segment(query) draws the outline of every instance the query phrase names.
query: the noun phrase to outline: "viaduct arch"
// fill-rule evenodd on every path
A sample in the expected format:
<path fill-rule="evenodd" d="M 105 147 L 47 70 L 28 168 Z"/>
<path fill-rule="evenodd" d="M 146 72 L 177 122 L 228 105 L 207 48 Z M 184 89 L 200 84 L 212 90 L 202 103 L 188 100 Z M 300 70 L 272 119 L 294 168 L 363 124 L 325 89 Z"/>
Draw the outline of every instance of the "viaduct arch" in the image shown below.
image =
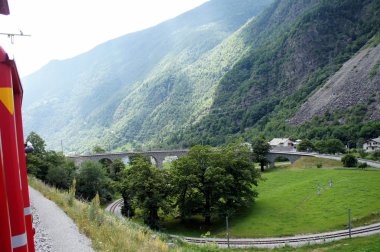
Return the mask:
<path fill-rule="evenodd" d="M 76 165 L 80 165 L 83 161 L 90 160 L 95 161 L 99 161 L 103 159 L 108 159 L 112 161 L 116 159 L 124 159 L 131 156 L 136 154 L 140 154 L 146 157 L 152 157 L 155 161 L 157 167 L 162 168 L 163 166 L 163 162 L 167 156 L 175 156 L 180 157 L 187 154 L 189 150 L 185 149 L 183 150 L 153 151 L 137 152 L 128 152 L 110 153 L 106 153 L 87 155 L 67 156 L 74 161 Z M 292 163 L 304 156 L 315 156 L 311 153 L 295 152 L 288 152 L 272 151 L 267 154 L 267 158 L 271 167 L 273 167 L 275 160 L 279 157 L 284 157 L 288 159 Z"/>
<path fill-rule="evenodd" d="M 178 158 L 188 153 L 189 150 L 170 150 L 168 151 L 157 151 L 135 152 L 130 152 L 108 153 L 104 153 L 88 155 L 69 156 L 67 157 L 73 160 L 74 160 L 75 164 L 79 166 L 82 162 L 89 160 L 94 161 L 98 161 L 106 159 L 113 161 L 116 159 L 120 159 L 122 160 L 126 158 L 137 154 L 141 154 L 141 155 L 149 158 L 153 158 L 158 168 L 162 168 L 163 166 L 163 161 L 164 161 L 166 157 L 173 156 L 177 156 Z"/>

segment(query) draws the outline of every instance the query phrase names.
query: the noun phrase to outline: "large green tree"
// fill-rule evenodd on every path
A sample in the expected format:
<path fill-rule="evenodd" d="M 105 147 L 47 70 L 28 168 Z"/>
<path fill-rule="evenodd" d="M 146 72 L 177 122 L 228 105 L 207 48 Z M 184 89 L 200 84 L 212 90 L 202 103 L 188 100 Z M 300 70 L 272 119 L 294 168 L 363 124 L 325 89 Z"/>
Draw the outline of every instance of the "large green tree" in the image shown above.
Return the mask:
<path fill-rule="evenodd" d="M 115 159 L 112 163 L 109 168 L 109 177 L 114 180 L 117 181 L 120 179 L 119 175 L 121 171 L 123 171 L 125 169 L 125 165 L 123 161 L 120 159 Z"/>
<path fill-rule="evenodd" d="M 65 158 L 62 163 L 61 163 L 54 165 L 49 165 L 49 168 L 46 177 L 46 181 L 50 184 L 59 188 L 64 189 L 69 189 L 70 185 L 71 185 L 74 178 L 76 168 L 74 162 Z"/>
<path fill-rule="evenodd" d="M 54 151 L 47 151 L 45 148 L 45 142 L 36 132 L 31 132 L 27 137 L 26 141 L 31 143 L 34 149 L 32 153 L 28 153 L 26 158 L 27 166 L 28 173 L 35 176 L 43 181 L 48 183 L 59 188 L 68 189 L 72 181 L 74 176 L 75 168 L 74 162 L 66 158 L 62 153 L 58 153 Z"/>
<path fill-rule="evenodd" d="M 220 151 L 220 157 L 216 160 L 220 162 L 217 166 L 224 167 L 225 171 L 232 179 L 232 183 L 227 183 L 227 190 L 225 191 L 223 200 L 219 201 L 221 214 L 233 214 L 238 209 L 242 207 L 246 207 L 255 200 L 254 199 L 258 195 L 254 187 L 258 186 L 258 182 L 262 175 L 255 169 L 251 155 L 251 151 L 249 145 L 239 143 L 237 144 L 231 144 L 225 147 L 222 147 Z"/>
<path fill-rule="evenodd" d="M 220 215 L 229 215 L 234 213 L 239 207 L 246 206 L 251 203 L 257 194 L 253 187 L 258 181 L 260 174 L 255 170 L 251 157 L 250 151 L 248 146 L 243 144 L 236 144 L 216 149 L 209 146 L 194 146 L 189 152 L 187 156 L 183 156 L 173 163 L 173 167 L 171 170 L 171 175 L 173 190 L 173 197 L 178 208 L 182 219 L 195 214 L 202 214 L 206 225 L 211 225 L 211 216 Z"/>
<path fill-rule="evenodd" d="M 314 147 L 313 143 L 309 140 L 307 139 L 303 139 L 297 146 L 297 151 L 310 151 L 314 150 L 315 147 Z"/>
<path fill-rule="evenodd" d="M 26 142 L 30 142 L 32 144 L 33 148 L 33 154 L 42 154 L 46 152 L 45 148 L 46 146 L 45 142 L 36 132 L 32 132 L 27 136 L 26 141 Z"/>
<path fill-rule="evenodd" d="M 318 152 L 323 153 L 333 154 L 340 153 L 345 153 L 345 147 L 343 143 L 338 139 L 329 139 L 325 140 L 321 140 L 315 141 L 315 148 Z"/>
<path fill-rule="evenodd" d="M 144 158 L 135 158 L 132 163 L 131 167 L 127 170 L 122 183 L 122 192 L 124 200 L 124 212 L 129 210 L 133 213 L 136 208 L 141 209 L 144 223 L 154 229 L 159 228 L 159 217 L 158 213 L 160 209 L 165 212 L 169 211 L 165 200 L 169 193 L 168 176 L 167 171 L 158 168 L 154 166 Z"/>
<path fill-rule="evenodd" d="M 77 181 L 77 188 L 76 192 L 78 196 L 84 199 L 89 200 L 93 199 L 98 192 L 102 203 L 110 200 L 110 195 L 107 178 L 104 170 L 102 166 L 99 162 L 89 161 L 84 161 L 80 166 L 77 176 L 76 175 Z"/>
<path fill-rule="evenodd" d="M 260 163 L 260 168 L 263 173 L 264 170 L 264 166 L 269 162 L 266 156 L 270 150 L 272 148 L 271 147 L 267 141 L 265 141 L 265 139 L 261 137 L 256 137 L 258 138 L 253 139 L 252 144 L 252 149 L 253 157 L 254 161 Z"/>
<path fill-rule="evenodd" d="M 46 161 L 44 160 L 46 153 L 45 146 L 46 146 L 45 142 L 37 133 L 33 132 L 32 132 L 26 137 L 26 142 L 29 142 L 33 147 L 33 151 L 32 153 L 28 153 L 26 157 L 27 169 L 28 173 L 33 175 L 40 179 L 44 180 L 48 171 L 48 165 Z"/>

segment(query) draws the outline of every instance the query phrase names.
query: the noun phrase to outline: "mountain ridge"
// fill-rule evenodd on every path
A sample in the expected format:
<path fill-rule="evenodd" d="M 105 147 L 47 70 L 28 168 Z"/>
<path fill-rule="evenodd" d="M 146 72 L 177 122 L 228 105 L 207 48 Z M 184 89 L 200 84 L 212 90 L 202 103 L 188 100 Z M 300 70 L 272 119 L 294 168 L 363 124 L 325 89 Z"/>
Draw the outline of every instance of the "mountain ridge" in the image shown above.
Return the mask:
<path fill-rule="evenodd" d="M 87 55 L 72 59 L 69 66 L 59 62 L 48 66 L 46 70 L 25 79 L 27 90 L 30 83 L 40 82 L 40 87 L 50 83 L 55 83 L 42 93 L 36 89 L 32 95 L 36 100 L 26 98 L 25 109 L 27 127 L 43 134 L 50 146 L 60 146 L 59 142 L 62 138 L 67 152 L 88 152 L 96 144 L 108 149 L 125 150 L 147 148 L 170 148 L 187 147 L 200 143 L 220 145 L 238 138 L 248 139 L 263 134 L 266 138 L 289 136 L 304 137 L 305 123 L 319 121 L 314 118 L 347 106 L 335 106 L 327 110 L 322 108 L 333 106 L 333 101 L 319 107 L 321 112 L 311 114 L 304 120 L 294 118 L 301 114 L 305 116 L 323 95 L 322 89 L 350 59 L 354 59 L 366 44 L 377 45 L 376 34 L 380 34 L 380 2 L 373 0 L 302 0 L 280 1 L 260 0 L 218 1 L 214 0 L 194 10 L 152 28 L 108 42 L 97 47 Z M 366 79 L 370 87 L 363 96 L 375 101 L 371 104 L 364 104 L 367 114 L 377 114 L 380 94 L 370 98 L 369 91 L 378 88 L 379 71 L 360 71 L 361 76 L 373 75 L 372 80 Z M 351 92 L 349 86 L 357 88 L 359 83 L 341 86 L 341 93 Z M 374 54 L 366 65 L 375 68 L 378 54 Z M 349 109 L 355 110 L 355 106 L 363 104 L 352 97 Z M 359 116 L 358 122 L 378 119 Z M 140 38 L 135 41 L 130 40 L 131 36 Z M 65 78 L 71 70 L 73 74 Z M 304 124 L 295 126 L 296 122 Z M 342 95 L 340 101 L 346 96 Z"/>
<path fill-rule="evenodd" d="M 110 149 L 118 145 L 127 144 L 134 141 L 134 130 L 140 127 L 148 112 L 142 113 L 140 117 L 136 115 L 130 124 L 127 135 L 123 132 L 117 132 L 109 128 L 115 123 L 115 112 L 119 110 L 120 105 L 133 91 L 142 87 L 153 76 L 163 79 L 170 75 L 175 75 L 175 71 L 183 66 L 194 62 L 205 53 L 211 50 L 269 4 L 272 0 L 241 0 L 237 1 L 227 0 L 214 0 L 206 3 L 197 8 L 165 22 L 148 29 L 121 37 L 98 46 L 92 50 L 77 57 L 65 61 L 55 62 L 45 67 L 40 71 L 23 79 L 25 91 L 27 97 L 24 104 L 26 132 L 33 130 L 38 132 L 47 139 L 48 145 L 56 149 L 61 139 L 65 139 L 64 147 L 69 151 L 83 151 L 91 149 L 94 144 L 104 144 L 104 140 Z M 116 133 L 123 141 L 119 143 L 113 143 Z M 153 101 L 159 102 L 159 97 L 152 96 Z M 117 121 L 116 130 L 123 127 Z M 136 103 L 141 103 L 144 99 L 139 100 L 133 99 Z M 130 99 L 127 103 L 132 104 Z M 140 107 L 135 109 L 144 109 Z"/>
<path fill-rule="evenodd" d="M 228 116 L 218 113 L 210 113 L 207 118 L 186 133 L 185 139 L 195 139 L 195 143 L 201 140 L 212 145 L 222 144 L 235 135 L 248 139 L 258 135 L 264 135 L 268 137 L 280 137 L 292 134 L 296 137 L 301 134 L 288 123 L 300 105 L 331 76 L 348 60 L 358 51 L 379 31 L 380 23 L 379 15 L 380 3 L 376 1 L 363 1 L 359 2 L 354 0 L 336 1 L 299 1 L 277 1 L 262 15 L 252 24 L 248 35 L 255 33 L 250 53 L 241 59 L 229 73 L 222 79 L 218 88 L 218 94 L 212 106 L 215 111 L 228 111 Z M 276 26 L 280 21 L 285 19 L 289 21 Z M 293 9 L 293 13 L 289 15 L 289 8 Z"/>

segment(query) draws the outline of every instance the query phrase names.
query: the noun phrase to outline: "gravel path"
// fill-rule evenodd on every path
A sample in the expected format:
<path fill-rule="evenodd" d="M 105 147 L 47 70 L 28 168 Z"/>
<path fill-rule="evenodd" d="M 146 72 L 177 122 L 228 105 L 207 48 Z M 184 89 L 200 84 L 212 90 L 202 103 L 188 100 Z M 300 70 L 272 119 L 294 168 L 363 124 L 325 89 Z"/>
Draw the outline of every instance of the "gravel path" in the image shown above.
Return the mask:
<path fill-rule="evenodd" d="M 34 241 L 35 249 L 38 252 L 53 252 L 52 249 L 52 243 L 41 222 L 36 208 L 31 204 L 33 219 L 33 226 L 35 229 Z"/>
<path fill-rule="evenodd" d="M 46 198 L 40 193 L 29 186 L 29 191 L 33 214 L 33 226 L 36 228 L 35 241 L 36 252 L 91 252 L 95 251 L 91 247 L 91 242 L 87 237 L 80 233 L 76 225 L 56 204 Z"/>

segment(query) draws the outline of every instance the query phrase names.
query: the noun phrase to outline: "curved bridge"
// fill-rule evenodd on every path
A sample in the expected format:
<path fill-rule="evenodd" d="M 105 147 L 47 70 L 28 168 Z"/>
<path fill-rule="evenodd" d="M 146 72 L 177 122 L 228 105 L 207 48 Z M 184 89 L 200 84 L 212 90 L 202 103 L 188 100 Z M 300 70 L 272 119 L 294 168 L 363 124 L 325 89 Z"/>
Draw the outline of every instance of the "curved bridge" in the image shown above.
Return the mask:
<path fill-rule="evenodd" d="M 287 151 L 289 152 L 283 151 L 271 151 L 267 154 L 267 158 L 269 162 L 270 167 L 274 167 L 274 164 L 277 158 L 281 157 L 285 157 L 286 158 L 292 163 L 293 163 L 300 158 L 306 156 L 312 157 L 316 156 L 316 153 L 299 152 L 293 151 Z"/>
<path fill-rule="evenodd" d="M 169 150 L 155 151 L 133 152 L 106 153 L 87 155 L 67 156 L 74 161 L 76 165 L 80 165 L 84 161 L 88 160 L 95 161 L 99 161 L 103 159 L 107 159 L 111 161 L 116 160 L 114 159 L 119 159 L 123 160 L 131 156 L 136 154 L 140 154 L 146 157 L 150 157 L 154 160 L 157 167 L 162 168 L 163 166 L 163 162 L 166 157 L 175 156 L 179 158 L 180 157 L 187 154 L 189 150 L 185 149 L 183 150 Z M 270 151 L 267 155 L 268 160 L 271 167 L 273 167 L 276 159 L 280 157 L 284 157 L 288 159 L 292 163 L 298 159 L 304 156 L 315 156 L 315 153 L 293 152 Z"/>
<path fill-rule="evenodd" d="M 188 153 L 189 150 L 185 149 L 185 150 L 152 151 L 136 152 L 128 152 L 110 153 L 106 153 L 86 155 L 73 156 L 69 156 L 67 157 L 73 160 L 74 160 L 75 164 L 79 165 L 83 162 L 88 160 L 95 161 L 99 161 L 103 159 L 107 159 L 113 161 L 116 159 L 119 159 L 124 160 L 129 157 L 137 154 L 141 154 L 141 155 L 146 157 L 151 158 L 155 161 L 155 165 L 160 168 L 164 167 L 163 166 L 163 161 L 164 161 L 166 157 L 175 156 L 179 158 L 180 157 Z"/>

